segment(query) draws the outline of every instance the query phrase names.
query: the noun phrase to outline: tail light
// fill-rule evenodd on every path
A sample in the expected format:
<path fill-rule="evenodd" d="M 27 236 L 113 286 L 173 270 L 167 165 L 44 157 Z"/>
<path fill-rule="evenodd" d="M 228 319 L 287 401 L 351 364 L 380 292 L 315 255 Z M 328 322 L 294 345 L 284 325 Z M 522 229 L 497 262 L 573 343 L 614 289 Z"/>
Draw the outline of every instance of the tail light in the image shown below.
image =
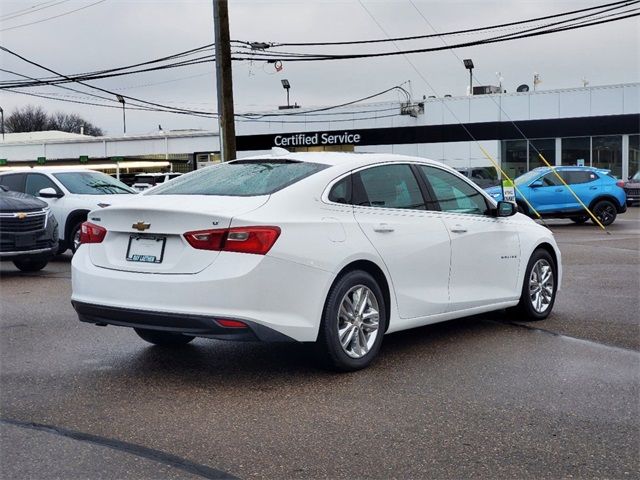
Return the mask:
<path fill-rule="evenodd" d="M 81 244 L 90 243 L 100 243 L 104 240 L 107 230 L 103 227 L 92 223 L 87 221 L 81 225 L 80 240 Z"/>
<path fill-rule="evenodd" d="M 280 227 L 270 226 L 254 226 L 250 227 L 237 227 L 226 229 L 195 231 L 185 233 L 184 236 L 188 243 L 194 248 L 204 250 L 223 251 L 263 255 L 267 253 L 275 243 L 281 232 Z"/>
<path fill-rule="evenodd" d="M 217 323 L 226 328 L 248 328 L 248 326 L 243 322 L 234 320 L 224 319 L 216 319 Z"/>
<path fill-rule="evenodd" d="M 619 187 L 623 187 L 625 186 L 625 182 L 621 180 L 618 180 L 616 183 L 617 186 Z"/>

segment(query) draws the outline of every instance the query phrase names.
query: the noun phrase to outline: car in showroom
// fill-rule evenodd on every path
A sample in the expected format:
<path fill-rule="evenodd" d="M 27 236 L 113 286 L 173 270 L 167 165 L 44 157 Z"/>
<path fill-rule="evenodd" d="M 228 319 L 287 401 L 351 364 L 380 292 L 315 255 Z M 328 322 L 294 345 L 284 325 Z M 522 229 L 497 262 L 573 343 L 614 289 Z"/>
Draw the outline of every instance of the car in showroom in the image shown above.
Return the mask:
<path fill-rule="evenodd" d="M 233 161 L 192 172 L 119 205 L 92 211 L 81 229 L 81 245 L 72 261 L 72 303 L 81 321 L 101 325 L 131 326 L 143 340 L 160 345 L 183 345 L 198 337 L 238 340 L 314 342 L 327 366 L 345 372 L 365 367 L 377 356 L 384 334 L 490 311 L 516 307 L 520 319 L 542 320 L 551 313 L 561 280 L 561 256 L 551 231 L 516 211 L 515 204 L 495 201 L 466 177 L 435 161 L 399 155 L 339 153 L 289 153 L 278 150 L 271 155 Z"/>
<path fill-rule="evenodd" d="M 628 181 L 624 182 L 624 186 L 623 187 L 626 195 L 627 201 L 627 205 L 631 206 L 640 204 L 640 171 L 637 171 L 633 176 L 629 177 Z"/>
<path fill-rule="evenodd" d="M 597 219 L 605 226 L 611 225 L 619 214 L 625 212 L 627 207 L 623 182 L 611 175 L 610 171 L 591 167 L 567 166 L 565 167 L 539 167 L 518 177 L 514 181 L 516 188 L 516 202 L 522 212 L 532 217 L 537 217 L 531 206 L 544 218 L 568 218 L 578 224 L 584 223 L 591 218 L 584 206 L 588 207 Z M 497 201 L 503 199 L 502 187 L 496 186 L 485 190 Z M 570 187 L 565 186 L 562 180 Z"/>
<path fill-rule="evenodd" d="M 10 190 L 29 194 L 40 198 L 48 203 L 59 224 L 59 244 L 58 253 L 62 253 L 68 249 L 74 252 L 79 245 L 80 229 L 81 224 L 86 220 L 88 212 L 97 208 L 102 208 L 131 196 L 137 192 L 114 178 L 101 172 L 87 169 L 53 168 L 45 167 L 19 171 L 9 171 L 0 173 L 0 185 L 4 186 Z"/>
<path fill-rule="evenodd" d="M 19 270 L 27 272 L 34 272 L 43 269 L 58 249 L 58 224 L 47 203 L 30 195 L 10 191 L 4 187 L 0 186 L 0 261 L 12 261 Z"/>

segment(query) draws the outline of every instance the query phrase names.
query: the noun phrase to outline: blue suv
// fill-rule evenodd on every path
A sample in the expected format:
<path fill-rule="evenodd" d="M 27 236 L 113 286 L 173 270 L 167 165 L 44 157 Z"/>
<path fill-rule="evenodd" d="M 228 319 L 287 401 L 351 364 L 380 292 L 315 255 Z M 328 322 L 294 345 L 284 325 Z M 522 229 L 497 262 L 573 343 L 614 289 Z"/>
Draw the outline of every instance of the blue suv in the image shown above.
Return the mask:
<path fill-rule="evenodd" d="M 623 182 L 616 179 L 608 171 L 591 167 L 544 167 L 537 168 L 515 179 L 515 183 L 521 193 L 516 190 L 516 201 L 522 212 L 530 216 L 535 217 L 522 198 L 522 194 L 541 216 L 553 218 L 568 218 L 577 223 L 583 223 L 591 218 L 569 190 L 560 180 L 553 170 L 557 172 L 576 194 L 584 204 L 588 206 L 601 223 L 606 226 L 611 224 L 615 221 L 617 214 L 626 212 L 626 195 L 623 187 Z M 502 200 L 502 190 L 499 186 L 485 189 L 496 201 Z"/>

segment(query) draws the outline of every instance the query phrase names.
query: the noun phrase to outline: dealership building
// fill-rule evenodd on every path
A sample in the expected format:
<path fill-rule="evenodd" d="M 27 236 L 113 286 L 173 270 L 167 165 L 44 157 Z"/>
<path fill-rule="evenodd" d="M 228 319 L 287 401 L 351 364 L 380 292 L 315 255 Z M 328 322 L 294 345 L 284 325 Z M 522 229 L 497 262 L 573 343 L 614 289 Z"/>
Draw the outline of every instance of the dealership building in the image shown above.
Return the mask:
<path fill-rule="evenodd" d="M 265 153 L 275 146 L 292 151 L 346 151 L 406 154 L 434 159 L 459 169 L 476 169 L 496 175 L 485 152 L 513 177 L 543 164 L 538 153 L 553 165 L 584 165 L 608 169 L 620 179 L 633 174 L 640 168 L 640 83 L 626 84 L 566 89 L 470 95 L 461 97 L 423 98 L 418 100 L 361 104 L 327 110 L 302 108 L 259 113 L 236 120 L 238 157 Z M 52 165 L 83 165 L 106 170 L 143 168 L 147 170 L 171 168 L 184 171 L 216 161 L 219 157 L 219 137 L 217 131 L 190 130 L 186 131 L 159 131 L 153 134 L 97 137 L 61 133 L 7 134 L 0 146 L 1 169 L 39 164 Z"/>

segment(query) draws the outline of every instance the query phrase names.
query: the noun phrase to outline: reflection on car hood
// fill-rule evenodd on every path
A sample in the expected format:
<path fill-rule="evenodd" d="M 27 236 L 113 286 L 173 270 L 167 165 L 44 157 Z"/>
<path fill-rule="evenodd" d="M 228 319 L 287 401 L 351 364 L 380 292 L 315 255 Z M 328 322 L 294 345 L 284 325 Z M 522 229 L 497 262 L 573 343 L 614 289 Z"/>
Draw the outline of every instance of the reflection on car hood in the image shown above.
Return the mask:
<path fill-rule="evenodd" d="M 0 212 L 27 212 L 29 211 L 40 210 L 47 206 L 47 203 L 33 196 L 22 193 L 9 191 L 9 192 L 0 191 Z"/>

